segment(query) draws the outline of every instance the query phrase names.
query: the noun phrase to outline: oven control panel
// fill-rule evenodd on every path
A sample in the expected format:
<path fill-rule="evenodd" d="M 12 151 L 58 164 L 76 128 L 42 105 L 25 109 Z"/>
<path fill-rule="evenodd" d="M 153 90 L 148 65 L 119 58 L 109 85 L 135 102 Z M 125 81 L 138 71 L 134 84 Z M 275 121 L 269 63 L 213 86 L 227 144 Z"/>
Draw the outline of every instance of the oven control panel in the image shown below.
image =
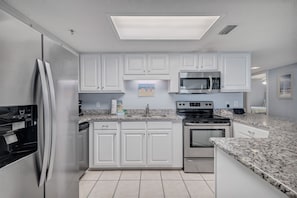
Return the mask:
<path fill-rule="evenodd" d="M 213 102 L 211 101 L 177 101 L 176 104 L 177 109 L 213 109 Z"/>

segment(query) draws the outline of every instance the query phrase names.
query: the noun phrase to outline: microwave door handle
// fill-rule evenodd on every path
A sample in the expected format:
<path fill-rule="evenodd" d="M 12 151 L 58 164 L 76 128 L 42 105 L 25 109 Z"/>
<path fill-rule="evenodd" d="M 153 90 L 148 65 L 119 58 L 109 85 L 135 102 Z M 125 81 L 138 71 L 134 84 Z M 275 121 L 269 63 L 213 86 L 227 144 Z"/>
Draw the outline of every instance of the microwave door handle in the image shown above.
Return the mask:
<path fill-rule="evenodd" d="M 44 112 L 44 119 L 43 123 L 44 129 L 43 128 L 44 136 L 44 147 L 43 152 L 41 169 L 39 181 L 39 186 L 43 186 L 45 182 L 47 169 L 49 158 L 51 137 L 50 136 L 50 132 L 51 128 L 50 123 L 51 123 L 50 110 L 49 95 L 48 90 L 48 86 L 46 78 L 45 70 L 43 62 L 41 60 L 37 59 L 36 61 L 37 69 L 39 73 L 41 82 L 42 96 Z"/>
<path fill-rule="evenodd" d="M 209 76 L 210 83 L 210 87 L 208 91 L 211 92 L 213 88 L 213 81 L 211 76 Z"/>
<path fill-rule="evenodd" d="M 54 163 L 55 159 L 56 145 L 56 106 L 55 93 L 53 79 L 50 65 L 48 62 L 44 62 L 45 66 L 45 69 L 48 80 L 49 90 L 51 106 L 51 129 L 52 129 L 51 134 L 51 143 L 50 154 L 49 165 L 47 175 L 47 181 L 49 181 L 52 177 Z"/>

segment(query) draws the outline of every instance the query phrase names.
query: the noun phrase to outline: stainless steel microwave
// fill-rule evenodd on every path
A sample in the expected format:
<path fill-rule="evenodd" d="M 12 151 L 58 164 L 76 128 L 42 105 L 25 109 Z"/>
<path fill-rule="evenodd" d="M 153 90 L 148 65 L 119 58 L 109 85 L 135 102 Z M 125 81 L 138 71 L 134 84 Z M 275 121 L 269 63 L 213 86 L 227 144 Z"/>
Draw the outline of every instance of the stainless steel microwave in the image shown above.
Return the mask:
<path fill-rule="evenodd" d="M 220 72 L 192 72 L 186 71 L 188 72 L 180 72 L 179 75 L 179 93 L 192 94 L 206 93 L 210 93 L 219 92 L 220 90 Z"/>

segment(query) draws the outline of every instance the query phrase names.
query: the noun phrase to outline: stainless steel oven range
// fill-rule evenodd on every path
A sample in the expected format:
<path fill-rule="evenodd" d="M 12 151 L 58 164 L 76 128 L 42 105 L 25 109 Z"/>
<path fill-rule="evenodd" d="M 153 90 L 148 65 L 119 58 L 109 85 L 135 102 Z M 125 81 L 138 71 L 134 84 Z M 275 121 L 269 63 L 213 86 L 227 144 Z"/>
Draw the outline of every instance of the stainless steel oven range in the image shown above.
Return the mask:
<path fill-rule="evenodd" d="M 213 114 L 213 102 L 209 101 L 199 101 L 195 102 L 185 101 L 177 101 L 177 113 L 184 116 L 185 118 L 183 122 L 184 144 L 184 172 L 214 172 L 214 146 L 209 142 L 209 138 L 214 137 L 231 137 L 230 122 L 228 118 L 221 117 Z"/>

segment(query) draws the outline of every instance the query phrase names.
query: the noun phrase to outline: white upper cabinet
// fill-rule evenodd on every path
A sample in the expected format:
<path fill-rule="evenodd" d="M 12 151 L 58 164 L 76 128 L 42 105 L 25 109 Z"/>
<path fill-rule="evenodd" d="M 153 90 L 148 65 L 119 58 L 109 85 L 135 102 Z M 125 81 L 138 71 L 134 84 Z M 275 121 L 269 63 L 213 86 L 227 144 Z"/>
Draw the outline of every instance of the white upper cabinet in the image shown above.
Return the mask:
<path fill-rule="evenodd" d="M 124 54 L 125 60 L 125 74 L 140 74 L 138 75 L 144 74 L 146 73 L 146 69 L 147 65 L 146 55 L 144 54 L 126 54 L 125 56 Z"/>
<path fill-rule="evenodd" d="M 100 61 L 100 57 L 97 55 L 94 54 L 90 55 L 84 55 L 80 57 L 80 89 L 82 90 L 89 91 L 100 90 L 101 86 L 101 82 L 100 75 L 101 77 Z"/>
<path fill-rule="evenodd" d="M 197 62 L 197 54 L 195 53 L 188 53 L 186 54 L 181 54 L 180 57 L 180 70 L 196 70 L 198 65 Z"/>
<path fill-rule="evenodd" d="M 123 81 L 122 77 L 123 71 L 123 65 L 122 56 L 118 54 L 104 54 L 101 56 L 97 54 L 86 54 L 80 56 L 80 92 L 93 92 L 103 93 L 105 92 L 114 93 L 123 92 Z"/>
<path fill-rule="evenodd" d="M 200 71 L 213 71 L 218 70 L 217 59 L 217 54 L 213 53 L 202 53 L 197 56 L 199 56 L 198 61 L 199 59 L 199 63 L 198 67 Z"/>
<path fill-rule="evenodd" d="M 169 58 L 168 54 L 148 54 L 148 61 L 147 74 L 169 74 Z"/>
<path fill-rule="evenodd" d="M 251 58 L 250 54 L 246 53 L 225 53 L 220 55 L 219 62 L 221 73 L 221 92 L 245 92 L 250 91 L 251 78 L 250 69 L 251 62 Z"/>
<path fill-rule="evenodd" d="M 113 54 L 105 54 L 103 55 L 102 56 L 102 90 L 108 90 L 113 91 L 122 90 L 123 83 L 122 76 L 123 65 L 122 62 L 122 57 L 121 55 Z"/>
<path fill-rule="evenodd" d="M 169 75 L 169 55 L 167 54 L 125 54 L 124 57 L 125 57 L 124 64 L 124 73 L 126 76 L 133 75 L 143 76 L 152 75 Z M 133 78 L 131 79 L 135 78 L 137 77 L 131 77 Z"/>

